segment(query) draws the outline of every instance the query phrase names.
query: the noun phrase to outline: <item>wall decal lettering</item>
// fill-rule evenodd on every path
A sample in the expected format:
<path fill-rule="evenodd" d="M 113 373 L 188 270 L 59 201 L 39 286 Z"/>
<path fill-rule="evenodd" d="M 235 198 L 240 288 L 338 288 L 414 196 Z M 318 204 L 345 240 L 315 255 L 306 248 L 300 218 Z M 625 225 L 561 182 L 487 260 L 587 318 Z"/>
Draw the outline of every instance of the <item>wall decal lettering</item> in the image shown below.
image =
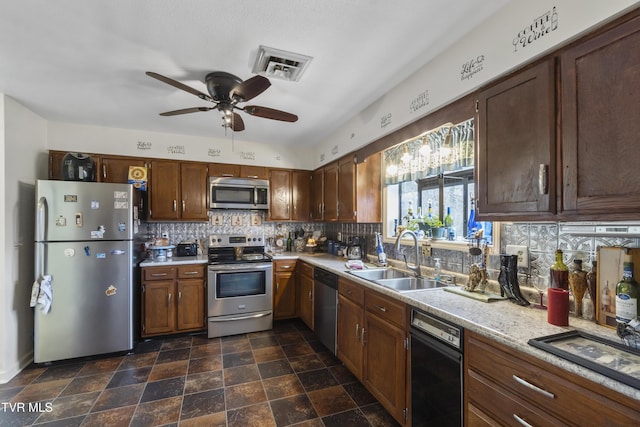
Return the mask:
<path fill-rule="evenodd" d="M 184 145 L 175 145 L 171 146 L 168 146 L 167 149 L 167 153 L 172 154 L 186 154 L 186 150 Z"/>
<path fill-rule="evenodd" d="M 380 123 L 380 127 L 383 128 L 391 124 L 392 115 L 391 113 L 387 113 L 387 114 L 381 117 Z"/>
<path fill-rule="evenodd" d="M 147 141 L 137 141 L 137 145 L 136 149 L 140 151 L 151 150 L 152 148 L 152 143 Z"/>
<path fill-rule="evenodd" d="M 468 61 L 462 65 L 461 74 L 461 80 L 465 80 L 470 79 L 476 74 L 483 70 L 485 57 L 484 55 L 480 55 L 475 58 Z"/>
<path fill-rule="evenodd" d="M 256 158 L 255 152 L 249 152 L 243 151 L 240 153 L 240 157 L 245 160 L 255 160 Z"/>
<path fill-rule="evenodd" d="M 210 157 L 220 157 L 221 155 L 221 149 L 217 148 L 210 148 L 208 151 L 207 155 Z"/>
<path fill-rule="evenodd" d="M 428 90 L 425 90 L 417 95 L 410 103 L 409 112 L 414 113 L 422 108 L 427 106 L 428 104 L 429 106 L 429 94 Z"/>
<path fill-rule="evenodd" d="M 553 8 L 542 15 L 534 19 L 532 23 L 521 30 L 512 41 L 515 53 L 519 47 L 524 48 L 545 35 L 558 28 L 558 14 L 555 5 Z"/>

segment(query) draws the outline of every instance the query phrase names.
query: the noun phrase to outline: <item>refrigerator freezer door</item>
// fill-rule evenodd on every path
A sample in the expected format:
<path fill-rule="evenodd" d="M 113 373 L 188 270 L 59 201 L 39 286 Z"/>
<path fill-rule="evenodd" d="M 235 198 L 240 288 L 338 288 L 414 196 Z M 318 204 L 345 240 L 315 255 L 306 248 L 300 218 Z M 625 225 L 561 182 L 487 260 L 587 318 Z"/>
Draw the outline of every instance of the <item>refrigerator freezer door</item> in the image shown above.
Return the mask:
<path fill-rule="evenodd" d="M 133 186 L 129 184 L 117 184 L 71 181 L 54 181 L 38 180 L 36 190 L 36 241 L 73 241 L 96 240 L 129 240 L 133 238 L 132 214 L 133 210 L 132 202 Z"/>
<path fill-rule="evenodd" d="M 52 302 L 50 311 L 45 316 L 36 305 L 34 324 L 34 362 L 39 363 L 130 350 L 134 344 L 133 317 L 132 245 L 131 241 L 110 242 L 104 241 L 36 243 L 36 253 L 42 253 L 42 274 L 51 274 Z"/>

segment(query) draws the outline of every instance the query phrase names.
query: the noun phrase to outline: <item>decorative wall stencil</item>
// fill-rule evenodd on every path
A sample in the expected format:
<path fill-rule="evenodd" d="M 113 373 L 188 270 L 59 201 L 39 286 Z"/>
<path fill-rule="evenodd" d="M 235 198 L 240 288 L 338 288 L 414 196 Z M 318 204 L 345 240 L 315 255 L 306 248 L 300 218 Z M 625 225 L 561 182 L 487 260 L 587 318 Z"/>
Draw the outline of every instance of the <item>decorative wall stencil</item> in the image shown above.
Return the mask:
<path fill-rule="evenodd" d="M 243 151 L 240 153 L 240 157 L 244 160 L 256 160 L 256 156 L 255 152 L 251 151 Z"/>
<path fill-rule="evenodd" d="M 223 154 L 222 153 L 221 149 L 217 148 L 209 148 L 207 154 L 210 157 L 219 157 Z"/>
<path fill-rule="evenodd" d="M 339 149 L 338 145 L 334 145 L 336 146 L 332 147 L 331 152 L 333 155 L 337 155 L 339 151 Z"/>
<path fill-rule="evenodd" d="M 425 90 L 417 95 L 413 100 L 412 98 L 409 108 L 410 113 L 414 113 L 423 108 L 429 105 L 429 91 Z"/>
<path fill-rule="evenodd" d="M 152 143 L 147 141 L 137 141 L 136 148 L 137 150 L 142 151 L 151 150 L 152 148 Z"/>
<path fill-rule="evenodd" d="M 167 147 L 167 153 L 170 154 L 183 154 L 183 156 L 186 152 L 186 149 L 184 145 L 172 145 Z"/>
<path fill-rule="evenodd" d="M 514 38 L 512 42 L 515 53 L 520 48 L 524 48 L 552 31 L 556 30 L 558 27 L 558 15 L 555 5 L 553 8 L 542 15 L 533 19 L 533 22 L 529 25 L 523 28 Z"/>
<path fill-rule="evenodd" d="M 391 113 L 387 113 L 387 114 L 382 116 L 380 120 L 380 127 L 383 128 L 391 124 L 392 115 Z"/>
<path fill-rule="evenodd" d="M 325 154 L 323 153 L 321 153 L 320 156 L 320 161 L 321 163 L 324 162 L 325 158 Z"/>
<path fill-rule="evenodd" d="M 465 80 L 470 79 L 476 74 L 483 70 L 485 58 L 484 55 L 478 55 L 477 57 L 468 61 L 462 65 L 461 70 L 461 80 Z"/>

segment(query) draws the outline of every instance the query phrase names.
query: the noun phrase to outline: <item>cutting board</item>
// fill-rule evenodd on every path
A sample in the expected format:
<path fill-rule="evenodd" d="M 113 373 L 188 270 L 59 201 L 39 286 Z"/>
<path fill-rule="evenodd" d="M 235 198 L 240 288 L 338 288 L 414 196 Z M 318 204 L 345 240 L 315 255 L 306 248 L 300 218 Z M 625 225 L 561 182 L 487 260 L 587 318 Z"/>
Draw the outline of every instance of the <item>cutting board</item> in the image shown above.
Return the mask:
<path fill-rule="evenodd" d="M 490 302 L 502 300 L 506 299 L 506 297 L 503 297 L 498 294 L 487 292 L 482 293 L 475 291 L 467 291 L 463 289 L 465 288 L 454 286 L 442 288 L 446 291 L 460 295 L 477 300 L 485 302 Z"/>

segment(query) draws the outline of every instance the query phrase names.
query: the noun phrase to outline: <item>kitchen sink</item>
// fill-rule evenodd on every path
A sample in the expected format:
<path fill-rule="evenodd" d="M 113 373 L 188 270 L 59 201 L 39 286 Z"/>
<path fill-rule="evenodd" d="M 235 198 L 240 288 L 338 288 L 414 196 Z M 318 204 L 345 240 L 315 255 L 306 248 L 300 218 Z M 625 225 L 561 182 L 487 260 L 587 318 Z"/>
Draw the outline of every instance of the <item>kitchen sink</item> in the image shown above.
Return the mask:
<path fill-rule="evenodd" d="M 384 279 L 409 278 L 410 276 L 408 273 L 398 270 L 390 268 L 378 268 L 380 269 L 356 270 L 350 270 L 349 273 L 361 278 L 368 280 L 373 281 Z"/>
<path fill-rule="evenodd" d="M 431 278 L 421 277 L 416 277 L 407 272 L 402 271 L 391 268 L 377 268 L 379 269 L 357 270 L 350 270 L 349 273 L 353 275 L 386 287 L 399 292 L 403 292 L 419 290 L 437 289 L 449 286 L 449 284 Z"/>

